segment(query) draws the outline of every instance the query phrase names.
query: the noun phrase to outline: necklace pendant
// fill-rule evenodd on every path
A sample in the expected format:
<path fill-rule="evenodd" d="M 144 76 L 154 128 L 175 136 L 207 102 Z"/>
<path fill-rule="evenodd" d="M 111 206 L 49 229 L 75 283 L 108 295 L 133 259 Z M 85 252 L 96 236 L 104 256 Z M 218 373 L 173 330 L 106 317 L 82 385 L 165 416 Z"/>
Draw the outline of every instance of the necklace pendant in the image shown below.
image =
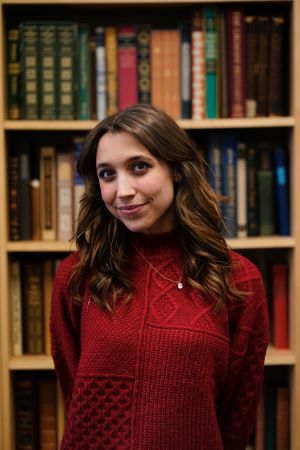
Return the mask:
<path fill-rule="evenodd" d="M 183 285 L 181 281 L 180 280 L 177 284 L 178 289 L 183 289 Z"/>

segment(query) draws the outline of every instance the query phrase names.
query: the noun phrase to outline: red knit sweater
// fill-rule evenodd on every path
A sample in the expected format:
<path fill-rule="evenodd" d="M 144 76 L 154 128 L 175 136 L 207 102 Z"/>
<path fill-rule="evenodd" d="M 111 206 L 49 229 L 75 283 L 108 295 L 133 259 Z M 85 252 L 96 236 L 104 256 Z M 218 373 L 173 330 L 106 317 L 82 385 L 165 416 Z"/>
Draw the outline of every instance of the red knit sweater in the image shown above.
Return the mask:
<path fill-rule="evenodd" d="M 264 358 L 268 340 L 268 327 L 266 301 L 260 273 L 254 265 L 245 258 L 233 252 L 234 267 L 231 280 L 241 289 L 251 293 L 243 300 L 229 303 L 219 312 L 215 312 L 213 302 L 190 287 L 183 278 L 184 288 L 179 290 L 176 284 L 163 278 L 150 267 L 133 248 L 130 274 L 134 282 L 135 294 L 127 305 L 121 298 L 113 316 L 99 309 L 91 299 L 87 287 L 81 306 L 73 303 L 67 292 L 67 282 L 70 271 L 78 257 L 75 253 L 66 258 L 59 267 L 54 284 L 51 317 L 52 352 L 67 411 L 67 419 L 61 446 L 65 450 L 244 450 L 255 420 L 256 409 L 263 375 Z M 173 280 L 180 278 L 182 258 L 175 233 L 169 233 L 159 236 L 133 235 L 135 245 L 163 275 Z"/>

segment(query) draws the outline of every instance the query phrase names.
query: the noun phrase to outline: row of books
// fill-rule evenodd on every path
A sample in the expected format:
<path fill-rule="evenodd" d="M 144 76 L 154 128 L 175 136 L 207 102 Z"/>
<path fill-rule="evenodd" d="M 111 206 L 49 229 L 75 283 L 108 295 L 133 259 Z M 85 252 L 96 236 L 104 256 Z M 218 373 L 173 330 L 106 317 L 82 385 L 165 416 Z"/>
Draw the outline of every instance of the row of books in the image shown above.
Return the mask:
<path fill-rule="evenodd" d="M 54 450 L 59 449 L 65 420 L 65 416 L 63 404 L 54 374 L 46 372 L 42 373 L 32 372 L 29 371 L 25 372 L 21 371 L 14 374 L 13 381 L 14 403 L 15 433 L 15 446 L 16 450 L 34 449 L 45 450 Z"/>
<path fill-rule="evenodd" d="M 83 145 L 83 137 L 74 137 L 71 150 L 52 146 L 43 146 L 38 149 L 33 149 L 29 143 L 24 141 L 20 145 L 16 144 L 9 155 L 9 201 L 10 223 L 10 239 L 14 241 L 19 240 L 62 240 L 67 241 L 72 238 L 76 221 L 80 199 L 84 190 L 83 182 L 77 173 L 75 166 Z"/>
<path fill-rule="evenodd" d="M 209 165 L 208 177 L 210 184 L 217 193 L 224 198 L 221 205 L 226 227 L 224 232 L 226 237 L 264 236 L 277 234 L 289 236 L 290 228 L 288 184 L 288 164 L 286 152 L 282 147 L 263 140 L 248 142 L 231 133 L 213 133 L 209 137 L 206 151 Z M 70 240 L 74 234 L 80 199 L 84 190 L 83 183 L 75 169 L 75 165 L 81 151 L 83 143 L 83 137 L 74 137 L 71 150 L 54 146 L 41 146 L 36 154 L 25 140 L 12 148 L 9 155 L 9 200 L 10 222 L 10 239 L 14 241 L 23 240 Z"/>
<path fill-rule="evenodd" d="M 55 271 L 60 259 L 47 257 L 43 259 L 31 256 L 30 258 L 14 259 L 10 262 L 10 276 L 12 353 L 16 356 L 24 354 L 50 354 L 49 325 L 49 319 L 52 284 Z M 286 264 L 274 262 L 270 264 L 270 296 L 269 300 L 271 329 L 272 327 L 271 343 L 275 348 L 284 349 L 289 347 L 289 341 L 288 334 L 289 330 L 288 317 L 288 273 Z"/>
<path fill-rule="evenodd" d="M 221 204 L 223 214 L 226 227 L 225 232 L 226 237 L 264 236 L 277 234 L 282 235 L 289 235 L 290 231 L 288 181 L 288 164 L 286 152 L 283 148 L 268 141 L 246 141 L 233 134 L 215 134 L 209 136 L 208 149 L 208 156 L 209 170 L 208 175 L 210 184 L 219 195 L 226 198 Z"/>
<path fill-rule="evenodd" d="M 172 28 L 158 29 L 149 24 L 92 27 L 86 24 L 56 21 L 48 22 L 22 22 L 18 28 L 9 29 L 7 41 L 8 69 L 8 119 L 64 119 L 102 119 L 107 115 L 136 103 L 150 103 L 163 109 L 175 118 L 190 118 L 195 119 L 225 117 L 248 117 L 286 114 L 283 92 L 283 74 L 284 16 L 249 16 L 243 8 L 207 6 L 194 9 L 188 23 L 176 23 Z"/>
<path fill-rule="evenodd" d="M 21 259 L 14 259 L 10 261 L 10 269 L 11 327 L 12 353 L 15 357 L 24 354 L 51 354 L 50 335 L 49 331 L 50 307 L 53 280 L 57 265 L 60 263 L 60 259 L 48 258 L 42 259 L 35 257 Z"/>

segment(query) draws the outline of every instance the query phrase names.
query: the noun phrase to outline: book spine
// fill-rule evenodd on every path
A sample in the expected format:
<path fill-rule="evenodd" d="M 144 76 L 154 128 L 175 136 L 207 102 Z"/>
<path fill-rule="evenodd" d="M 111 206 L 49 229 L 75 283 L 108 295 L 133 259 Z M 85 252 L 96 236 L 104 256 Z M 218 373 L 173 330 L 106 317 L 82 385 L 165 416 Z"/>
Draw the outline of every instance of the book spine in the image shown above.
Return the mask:
<path fill-rule="evenodd" d="M 206 88 L 205 92 L 206 110 L 206 118 L 218 118 L 217 101 L 217 62 L 217 24 L 216 26 L 217 18 L 217 11 L 215 7 L 205 6 L 203 9 L 204 20 L 205 24 L 205 72 Z"/>
<path fill-rule="evenodd" d="M 272 288 L 273 296 L 272 294 L 273 304 L 273 344 L 275 348 L 280 349 L 285 349 L 289 348 L 288 328 L 288 290 L 287 269 L 287 265 L 283 263 L 274 263 L 272 266 Z"/>
<path fill-rule="evenodd" d="M 283 105 L 283 37 L 284 17 L 271 17 L 270 20 L 270 51 L 269 49 L 270 59 L 268 77 L 268 116 L 278 116 L 283 115 L 284 110 Z"/>
<path fill-rule="evenodd" d="M 10 284 L 11 306 L 11 328 L 12 348 L 12 352 L 14 356 L 19 356 L 23 354 L 23 338 L 22 315 L 22 303 L 21 284 L 20 261 L 11 261 L 10 266 Z"/>
<path fill-rule="evenodd" d="M 44 322 L 44 350 L 46 355 L 51 355 L 51 347 L 49 327 L 50 319 L 50 310 L 52 289 L 53 277 L 53 262 L 51 258 L 47 258 L 42 262 L 43 268 L 43 302 L 44 316 L 43 320 Z"/>
<path fill-rule="evenodd" d="M 218 54 L 219 62 L 218 66 L 219 70 L 219 101 L 220 115 L 223 119 L 229 117 L 228 92 L 228 50 L 227 39 L 228 41 L 227 32 L 227 13 L 223 8 L 219 12 L 219 17 L 218 40 Z"/>
<path fill-rule="evenodd" d="M 7 97 L 8 105 L 7 103 L 8 119 L 17 120 L 21 118 L 20 95 L 20 33 L 19 29 L 9 29 L 7 37 Z"/>
<path fill-rule="evenodd" d="M 57 154 L 56 163 L 56 168 L 57 172 L 56 176 L 57 184 L 57 236 L 58 240 L 68 241 L 72 238 L 73 232 L 73 160 L 73 154 L 59 151 Z"/>
<path fill-rule="evenodd" d="M 280 235 L 290 235 L 289 205 L 288 190 L 287 169 L 286 154 L 283 148 L 279 147 L 275 147 L 274 154 L 275 175 L 276 193 L 276 197 L 278 224 L 278 230 Z"/>
<path fill-rule="evenodd" d="M 290 448 L 290 438 L 289 440 L 290 433 L 290 429 L 289 425 L 290 421 L 290 409 L 289 388 L 286 386 L 277 386 L 276 404 L 276 450 L 284 450 Z"/>
<path fill-rule="evenodd" d="M 75 90 L 75 76 L 76 72 L 75 67 L 75 46 L 77 39 L 77 26 L 72 23 L 58 23 L 57 27 L 58 53 L 58 94 L 57 98 L 58 112 L 58 120 L 72 120 L 76 118 L 75 109 L 75 98 L 74 94 Z"/>
<path fill-rule="evenodd" d="M 228 65 L 229 105 L 229 117 L 236 118 L 245 117 L 245 67 L 244 20 L 244 11 L 240 9 L 232 9 L 228 11 Z"/>
<path fill-rule="evenodd" d="M 246 156 L 247 150 L 245 142 L 240 141 L 237 145 L 237 202 L 237 237 L 247 237 L 247 154 Z"/>
<path fill-rule="evenodd" d="M 163 108 L 163 80 L 162 73 L 163 69 L 162 62 L 162 42 L 163 30 L 152 30 L 151 33 L 151 95 L 151 104 L 158 107 Z"/>
<path fill-rule="evenodd" d="M 25 353 L 32 354 L 42 354 L 44 350 L 43 341 L 44 334 L 43 327 L 43 289 L 42 270 L 40 262 L 31 262 L 25 261 L 22 268 L 23 270 L 23 297 L 25 317 L 24 323 L 25 339 Z"/>
<path fill-rule="evenodd" d="M 202 10 L 198 9 L 194 11 L 192 21 L 192 95 L 192 118 L 195 120 L 199 120 L 205 118 L 205 40 L 203 26 Z"/>
<path fill-rule="evenodd" d="M 150 47 L 151 29 L 150 25 L 144 24 L 146 25 L 139 25 L 137 28 L 137 57 L 138 63 L 137 67 L 138 85 L 138 102 L 142 104 L 151 104 L 151 80 L 150 75 L 151 71 L 150 66 Z"/>
<path fill-rule="evenodd" d="M 247 212 L 248 228 L 247 232 L 248 236 L 256 236 L 259 234 L 258 223 L 258 203 L 257 180 L 257 166 L 256 147 L 253 143 L 249 143 L 248 147 L 247 156 L 247 194 L 248 198 L 247 207 Z"/>
<path fill-rule="evenodd" d="M 90 86 L 90 90 L 91 94 L 90 101 L 90 116 L 91 120 L 96 120 L 97 118 L 97 100 L 96 71 L 96 36 L 92 34 L 91 34 L 89 42 L 89 49 L 90 71 L 90 80 L 89 78 Z"/>
<path fill-rule="evenodd" d="M 224 136 L 222 146 L 222 194 L 225 198 L 223 205 L 223 213 L 225 226 L 224 235 L 226 237 L 234 237 L 237 235 L 236 200 L 236 146 L 234 137 L 230 135 Z"/>
<path fill-rule="evenodd" d="M 25 375 L 21 372 L 16 374 L 14 379 L 13 390 L 14 394 L 15 418 L 15 450 L 31 450 L 37 448 L 37 395 L 33 377 L 30 373 Z"/>
<path fill-rule="evenodd" d="M 41 197 L 41 218 L 42 240 L 56 240 L 56 164 L 55 151 L 54 147 L 42 147 L 40 150 L 40 167 Z"/>
<path fill-rule="evenodd" d="M 257 70 L 257 116 L 267 116 L 267 103 L 268 81 L 268 72 L 269 38 L 269 17 L 259 16 L 257 20 L 258 37 L 258 41 Z"/>
<path fill-rule="evenodd" d="M 31 207 L 30 184 L 30 170 L 29 151 L 28 144 L 24 143 L 19 150 L 20 168 L 20 187 L 19 191 L 20 199 L 20 209 L 19 213 L 21 218 L 20 225 L 21 240 L 30 240 L 32 235 L 31 218 Z"/>
<path fill-rule="evenodd" d="M 84 193 L 84 183 L 82 179 L 79 175 L 77 169 L 77 164 L 83 145 L 84 141 L 84 137 L 75 137 L 73 141 L 73 149 L 74 171 L 74 209 L 73 207 L 74 215 L 74 223 L 77 225 L 80 208 L 80 204 L 82 197 Z"/>
<path fill-rule="evenodd" d="M 122 110 L 137 103 L 137 56 L 136 33 L 135 27 L 131 26 L 120 26 L 117 31 L 118 41 L 118 79 L 119 109 Z"/>
<path fill-rule="evenodd" d="M 180 65 L 181 73 L 181 117 L 184 119 L 191 119 L 191 32 L 189 24 L 183 24 L 180 29 L 181 33 L 181 61 Z"/>
<path fill-rule="evenodd" d="M 107 103 L 107 114 L 110 115 L 118 111 L 118 71 L 117 48 L 117 28 L 110 26 L 105 28 L 105 49 L 106 51 L 105 55 L 106 59 L 106 81 Z"/>
<path fill-rule="evenodd" d="M 96 39 L 96 87 L 97 109 L 97 120 L 103 120 L 107 113 L 106 85 L 105 46 L 105 34 L 104 27 L 96 27 L 95 31 Z"/>
<path fill-rule="evenodd" d="M 20 194 L 19 190 L 20 186 L 20 163 L 18 155 L 12 153 L 9 157 L 9 214 L 9 223 L 10 239 L 13 241 L 17 241 L 21 239 L 20 222 Z"/>
<path fill-rule="evenodd" d="M 210 185 L 216 193 L 220 196 L 222 195 L 222 178 L 221 155 L 221 146 L 220 141 L 218 136 L 214 135 L 209 135 L 208 152 L 209 172 L 208 176 Z"/>
<path fill-rule="evenodd" d="M 90 96 L 91 98 L 90 89 L 90 69 L 89 46 L 89 26 L 81 23 L 78 27 L 78 87 L 77 91 L 78 101 L 77 109 L 78 113 L 78 120 L 88 120 L 90 117 Z"/>
<path fill-rule="evenodd" d="M 246 117 L 256 117 L 257 113 L 257 94 L 256 90 L 257 82 L 257 18 L 254 16 L 245 16 L 245 51 L 246 81 Z"/>
<path fill-rule="evenodd" d="M 40 179 L 32 179 L 30 182 L 30 186 L 31 208 L 31 223 L 32 227 L 31 232 L 32 230 L 31 240 L 41 240 L 41 200 L 40 195 L 41 197 L 40 186 Z"/>
<path fill-rule="evenodd" d="M 271 150 L 268 145 L 262 143 L 259 152 L 259 167 L 257 173 L 258 196 L 259 230 L 259 235 L 270 235 L 274 234 L 275 230 L 274 220 L 275 216 L 274 211 L 274 188 L 273 171 L 271 155 Z"/>
<path fill-rule="evenodd" d="M 39 48 L 39 35 L 38 24 L 36 23 L 23 22 L 20 26 L 21 46 L 21 115 L 22 119 L 34 120 L 39 119 L 39 111 L 38 107 L 39 103 L 38 94 L 38 78 L 39 64 L 38 60 Z"/>
<path fill-rule="evenodd" d="M 56 55 L 57 51 L 56 32 L 56 25 L 52 24 L 39 24 L 39 34 L 40 44 L 39 49 L 40 53 L 39 58 L 39 74 L 40 110 L 40 118 L 43 120 L 52 120 L 56 119 L 56 103 L 57 81 L 56 77 L 57 65 L 57 60 Z"/>
<path fill-rule="evenodd" d="M 39 445 L 40 443 L 39 450 L 53 450 L 57 449 L 57 428 L 56 405 L 56 382 L 54 377 L 42 377 L 39 381 Z"/>
<path fill-rule="evenodd" d="M 163 76 L 164 108 L 165 111 L 174 118 L 177 119 L 180 117 L 180 33 L 178 29 L 174 30 L 165 30 L 163 37 L 163 65 L 164 69 Z"/>

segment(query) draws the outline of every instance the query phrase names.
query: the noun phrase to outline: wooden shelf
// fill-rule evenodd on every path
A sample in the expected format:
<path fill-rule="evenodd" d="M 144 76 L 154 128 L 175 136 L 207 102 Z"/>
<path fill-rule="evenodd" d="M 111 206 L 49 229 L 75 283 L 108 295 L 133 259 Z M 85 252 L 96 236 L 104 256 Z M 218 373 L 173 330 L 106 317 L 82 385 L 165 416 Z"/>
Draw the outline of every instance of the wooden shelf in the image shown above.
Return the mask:
<path fill-rule="evenodd" d="M 6 247 L 8 252 L 69 252 L 74 250 L 75 246 L 69 242 L 61 241 L 19 241 L 13 242 L 8 242 Z"/>
<path fill-rule="evenodd" d="M 267 351 L 265 362 L 266 367 L 267 366 L 284 365 L 295 365 L 297 361 L 296 355 L 290 350 L 278 350 L 271 346 L 269 346 L 267 350 Z"/>
<path fill-rule="evenodd" d="M 286 117 L 273 117 L 230 119 L 214 119 L 192 120 L 177 120 L 178 124 L 185 129 L 222 129 L 245 128 L 268 128 L 289 127 L 293 127 L 295 123 L 294 117 L 288 116 Z M 83 131 L 87 131 L 92 129 L 100 122 L 91 120 L 81 121 L 77 120 L 63 121 L 54 120 L 50 121 L 36 120 L 33 121 L 29 120 L 6 120 L 4 123 L 4 129 L 8 131 L 44 130 Z"/>

